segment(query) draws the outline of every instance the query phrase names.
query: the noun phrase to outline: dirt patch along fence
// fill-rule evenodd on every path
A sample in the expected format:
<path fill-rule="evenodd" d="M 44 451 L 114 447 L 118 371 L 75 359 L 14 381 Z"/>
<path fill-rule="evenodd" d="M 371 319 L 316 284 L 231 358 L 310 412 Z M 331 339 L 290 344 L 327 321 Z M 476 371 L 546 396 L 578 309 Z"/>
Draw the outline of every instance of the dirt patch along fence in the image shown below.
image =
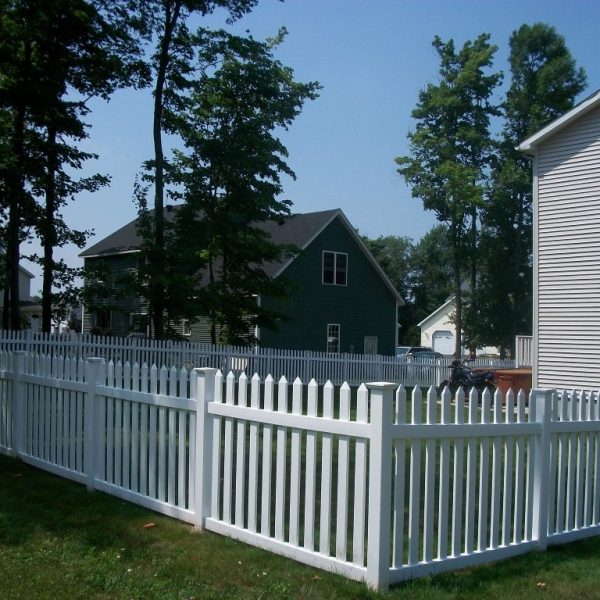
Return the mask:
<path fill-rule="evenodd" d="M 88 358 L 82 371 L 80 360 L 34 357 L 21 353 L 0 353 L 0 451 L 62 476 L 207 529 L 383 589 L 400 580 L 491 561 L 600 533 L 600 411 L 597 393 L 533 390 L 527 407 L 524 393 L 470 393 L 414 389 L 409 398 L 404 387 L 380 382 L 361 384 L 357 389 L 296 379 L 223 374 L 215 368 L 188 369 L 106 363 L 102 358 Z"/>

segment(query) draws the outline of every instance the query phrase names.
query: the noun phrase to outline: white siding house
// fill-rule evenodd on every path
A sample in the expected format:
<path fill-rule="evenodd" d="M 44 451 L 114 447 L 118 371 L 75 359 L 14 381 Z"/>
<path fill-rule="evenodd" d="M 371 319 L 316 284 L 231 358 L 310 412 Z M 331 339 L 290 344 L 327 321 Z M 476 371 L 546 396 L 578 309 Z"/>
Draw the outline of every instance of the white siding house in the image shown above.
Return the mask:
<path fill-rule="evenodd" d="M 454 322 L 454 316 L 456 308 L 455 297 L 451 296 L 448 300 L 429 315 L 418 324 L 421 330 L 421 345 L 431 347 L 436 351 L 451 357 L 454 353 L 456 334 L 456 326 Z M 498 355 L 498 347 L 485 347 L 477 349 L 477 355 Z M 466 353 L 463 347 L 463 355 Z"/>
<path fill-rule="evenodd" d="M 600 389 L 600 90 L 577 106 L 522 143 L 518 149 L 533 158 L 534 194 L 534 324 L 533 385 L 541 387 Z"/>
<path fill-rule="evenodd" d="M 421 330 L 421 345 L 431 347 L 436 351 L 442 354 L 450 356 L 454 353 L 455 337 L 455 325 L 452 321 L 452 316 L 455 310 L 455 306 L 454 297 L 452 297 L 424 319 L 418 325 Z"/>

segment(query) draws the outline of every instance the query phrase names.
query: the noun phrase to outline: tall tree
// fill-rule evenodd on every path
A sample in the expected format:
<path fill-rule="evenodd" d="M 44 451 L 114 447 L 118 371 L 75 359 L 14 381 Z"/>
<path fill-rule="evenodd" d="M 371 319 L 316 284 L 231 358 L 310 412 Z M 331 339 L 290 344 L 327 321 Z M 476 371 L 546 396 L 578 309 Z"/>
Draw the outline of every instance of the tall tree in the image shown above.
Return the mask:
<path fill-rule="evenodd" d="M 453 282 L 456 305 L 456 324 L 457 330 L 455 355 L 460 356 L 462 349 L 462 284 L 465 256 L 471 267 L 471 286 L 475 287 L 477 212 L 483 201 L 483 183 L 492 155 L 493 145 L 489 131 L 490 118 L 498 113 L 490 98 L 503 75 L 497 73 L 485 74 L 491 66 L 496 47 L 490 44 L 488 34 L 482 34 L 474 41 L 469 41 L 457 52 L 453 41 L 443 42 L 437 35 L 432 43 L 440 58 L 439 85 L 430 84 L 419 93 L 419 101 L 411 116 L 417 120 L 416 130 L 408 134 L 411 155 L 397 158 L 398 171 L 411 187 L 413 197 L 422 199 L 425 209 L 434 211 L 438 220 L 448 225 L 452 250 Z"/>
<path fill-rule="evenodd" d="M 153 128 L 154 160 L 147 166 L 151 168 L 154 192 L 153 217 L 150 227 L 152 256 L 149 263 L 152 267 L 149 286 L 150 294 L 149 309 L 153 324 L 153 334 L 157 339 L 164 338 L 165 290 L 165 223 L 164 216 L 165 194 L 165 172 L 167 165 L 163 144 L 165 104 L 180 90 L 188 85 L 188 79 L 193 73 L 192 61 L 195 51 L 193 40 L 198 38 L 192 35 L 188 27 L 190 16 L 197 15 L 204 17 L 220 7 L 228 11 L 230 20 L 235 20 L 253 9 L 258 0 L 137 0 L 139 23 L 146 26 L 146 34 L 154 39 L 156 44 L 151 63 L 154 74 L 154 97 Z"/>
<path fill-rule="evenodd" d="M 290 214 L 290 201 L 279 198 L 283 191 L 281 176 L 296 177 L 286 162 L 287 150 L 278 136 L 298 115 L 305 101 L 316 97 L 319 84 L 295 82 L 292 70 L 280 63 L 274 56 L 274 49 L 283 39 L 284 32 L 266 42 L 205 30 L 197 32 L 201 75 L 191 83 L 190 92 L 169 106 L 166 116 L 170 129 L 182 137 L 186 151 L 176 152 L 172 175 L 183 190 L 184 205 L 179 211 L 174 224 L 173 239 L 186 242 L 178 261 L 176 256 L 173 264 L 186 263 L 190 253 L 204 259 L 206 271 L 204 284 L 200 291 L 193 277 L 185 295 L 191 299 L 187 316 L 206 315 L 210 319 L 212 343 L 248 343 L 253 337 L 247 333 L 254 326 L 274 326 L 280 316 L 257 304 L 257 296 L 282 297 L 285 291 L 281 278 L 271 279 L 263 270 L 266 263 L 277 261 L 293 249 L 273 242 L 261 227 L 261 222 L 286 219 Z M 190 228 L 202 234 L 189 237 Z"/>
<path fill-rule="evenodd" d="M 503 106 L 504 120 L 498 160 L 494 167 L 483 213 L 483 234 L 481 255 L 484 259 L 479 292 L 478 311 L 468 317 L 478 343 L 499 345 L 503 354 L 509 349 L 514 352 L 515 335 L 531 333 L 532 311 L 532 175 L 530 161 L 514 149 L 519 143 L 571 108 L 576 98 L 585 89 L 586 77 L 583 69 L 577 67 L 563 37 L 551 26 L 541 23 L 523 25 L 510 36 L 510 58 L 511 82 Z"/>
<path fill-rule="evenodd" d="M 97 175 L 77 180 L 74 175 L 93 154 L 82 152 L 77 145 L 87 134 L 83 119 L 89 112 L 87 102 L 94 97 L 108 98 L 114 88 L 137 82 L 140 76 L 139 47 L 127 27 L 127 6 L 124 0 L 14 0 L 5 4 L 0 20 L 0 110 L 11 117 L 7 136 L 10 153 L 0 153 L 0 178 L 3 182 L 8 208 L 7 267 L 10 311 L 5 314 L 5 326 L 20 327 L 18 277 L 19 245 L 28 227 L 35 227 L 43 248 L 43 255 L 32 257 L 43 266 L 42 329 L 50 331 L 53 303 L 58 298 L 52 288 L 58 288 L 60 298 L 70 297 L 75 271 L 54 258 L 54 249 L 67 243 L 84 244 L 87 232 L 71 230 L 61 217 L 60 208 L 81 191 L 93 191 L 108 182 L 108 178 Z"/>

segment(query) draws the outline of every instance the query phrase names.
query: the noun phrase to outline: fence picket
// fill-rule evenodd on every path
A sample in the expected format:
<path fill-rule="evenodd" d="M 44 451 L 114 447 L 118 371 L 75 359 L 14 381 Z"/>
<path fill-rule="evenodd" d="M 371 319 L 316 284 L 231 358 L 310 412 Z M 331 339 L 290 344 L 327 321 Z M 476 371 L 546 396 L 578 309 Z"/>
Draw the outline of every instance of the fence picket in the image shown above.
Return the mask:
<path fill-rule="evenodd" d="M 393 567 L 400 568 L 404 560 L 404 521 L 406 442 L 401 438 L 395 442 L 394 449 L 395 459 L 393 516 L 394 540 L 392 562 Z M 396 391 L 395 424 L 406 424 L 406 389 L 401 385 Z M 366 442 L 357 441 L 357 454 L 356 463 L 358 464 L 359 443 L 361 454 L 361 463 L 365 460 L 366 452 Z M 362 412 L 363 422 L 367 422 L 367 408 L 365 404 Z M 361 487 L 362 497 L 362 502 L 366 501 L 365 489 Z M 366 487 L 366 471 L 365 480 L 361 483 Z M 357 408 L 357 418 L 359 412 Z"/>
<path fill-rule="evenodd" d="M 408 556 L 408 565 L 415 565 L 418 561 L 420 513 L 420 498 L 421 444 L 420 440 L 412 440 L 410 451 L 410 473 L 409 514 L 409 533 Z M 422 400 L 420 387 L 414 387 L 412 395 L 412 408 L 411 423 L 416 425 L 421 423 Z"/>
<path fill-rule="evenodd" d="M 259 426 L 254 420 L 250 424 L 249 440 L 248 479 L 248 528 L 252 533 L 257 531 L 258 482 L 259 446 Z M 256 409 L 260 408 L 260 377 L 256 374 L 252 377 L 251 384 L 251 408 Z"/>
<path fill-rule="evenodd" d="M 332 468 L 333 436 L 327 432 L 322 435 L 322 441 L 321 460 L 322 464 L 321 475 L 321 490 L 320 511 L 319 534 L 319 550 L 322 554 L 329 555 L 331 551 L 331 505 L 332 483 Z M 323 419 L 333 419 L 334 409 L 334 386 L 329 380 L 323 388 Z"/>
<path fill-rule="evenodd" d="M 246 422 L 240 419 L 237 424 L 236 457 L 236 462 L 235 475 L 236 479 L 235 486 L 235 525 L 240 528 L 244 527 L 245 490 L 246 470 Z M 247 407 L 247 396 L 248 390 L 246 373 L 242 372 L 239 377 L 238 382 L 238 389 L 237 402 L 238 406 Z"/>
<path fill-rule="evenodd" d="M 338 442 L 338 465 L 336 525 L 336 558 L 345 561 L 347 558 L 347 538 L 348 508 L 349 500 L 348 496 L 349 486 L 349 440 L 348 436 L 340 435 Z M 350 421 L 350 415 L 351 391 L 348 384 L 344 383 L 340 389 L 339 394 L 339 419 L 342 421 Z"/>
<path fill-rule="evenodd" d="M 307 431 L 306 448 L 305 501 L 304 540 L 303 546 L 306 550 L 313 551 L 315 542 L 314 537 L 314 532 L 316 497 L 316 467 L 317 435 L 314 431 Z M 317 415 L 317 408 L 318 386 L 316 380 L 312 378 L 308 385 L 307 400 L 307 416 L 314 417 Z"/>
<path fill-rule="evenodd" d="M 430 563 L 433 557 L 434 529 L 434 503 L 436 460 L 436 443 L 435 439 L 427 439 L 425 446 L 425 477 L 424 496 L 423 517 L 424 521 L 423 534 L 423 560 Z M 431 425 L 436 423 L 437 390 L 433 387 L 430 387 L 427 393 L 426 406 L 426 423 Z"/>
<path fill-rule="evenodd" d="M 291 433 L 291 454 L 290 477 L 290 497 L 289 536 L 289 543 L 296 546 L 299 545 L 300 503 L 301 463 L 301 430 L 294 428 Z M 297 377 L 293 382 L 292 393 L 292 414 L 297 415 L 302 415 L 302 403 L 303 385 L 301 380 Z"/>
<path fill-rule="evenodd" d="M 263 425 L 262 471 L 261 484 L 262 484 L 261 497 L 261 535 L 270 536 L 271 528 L 271 475 L 272 453 L 272 425 Z M 273 379 L 270 375 L 265 379 L 264 388 L 264 411 L 273 410 L 274 385 Z"/>
<path fill-rule="evenodd" d="M 278 380 L 276 411 L 274 378 L 253 376 L 250 387 L 246 374 L 223 373 L 209 368 L 191 376 L 185 368 L 159 362 L 160 366 L 128 362 L 130 345 L 111 363 L 96 359 L 86 375 L 81 358 L 60 357 L 50 342 L 36 355 L 23 356 L 19 378 L 13 375 L 14 361 L 0 348 L 0 451 L 9 451 L 14 438 L 24 460 L 97 488 L 227 535 L 330 570 L 340 570 L 379 589 L 401 579 L 494 560 L 531 549 L 589 535 L 598 527 L 600 463 L 600 404 L 597 393 L 534 390 L 528 407 L 525 393 L 483 393 L 480 403 L 476 390 L 470 390 L 465 424 L 465 391 L 457 390 L 453 405 L 450 390 L 429 389 L 425 403 L 419 386 L 413 390 L 410 420 L 406 416 L 406 391 L 394 384 L 374 383 L 356 389 L 356 418 L 352 416 L 354 393 L 347 383 L 337 391 L 332 381 L 320 387 L 314 379 L 306 386 L 306 415 L 304 411 L 304 383 L 296 377 L 291 385 L 291 411 L 288 405 L 290 385 L 287 376 Z M 138 358 L 180 360 L 173 344 L 139 345 Z M 235 370 L 250 366 L 248 350 L 234 349 L 226 359 Z M 13 379 L 24 409 L 15 417 L 10 390 Z M 346 375 L 366 372 L 346 355 L 343 370 Z M 428 378 L 433 365 L 412 371 L 414 378 Z M 270 356 L 275 369 L 285 364 L 285 353 Z M 315 360 L 330 369 L 329 357 L 315 353 Z M 139 352 L 147 347 L 157 351 L 154 355 Z M 323 408 L 319 415 L 319 396 L 322 392 Z"/>

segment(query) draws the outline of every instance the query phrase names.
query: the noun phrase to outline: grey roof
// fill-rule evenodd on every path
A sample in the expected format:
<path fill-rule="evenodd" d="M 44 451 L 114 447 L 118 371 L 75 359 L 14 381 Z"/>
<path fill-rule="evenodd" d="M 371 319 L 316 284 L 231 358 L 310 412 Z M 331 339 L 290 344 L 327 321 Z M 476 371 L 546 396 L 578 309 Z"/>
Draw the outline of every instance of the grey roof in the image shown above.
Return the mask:
<path fill-rule="evenodd" d="M 269 234 L 273 242 L 277 244 L 291 244 L 303 249 L 341 211 L 336 209 L 316 212 L 294 214 L 281 222 L 269 221 L 259 224 L 260 228 Z M 137 218 L 83 251 L 79 256 L 84 258 L 106 256 L 138 251 L 142 241 L 137 229 Z M 168 220 L 172 220 L 178 208 L 176 205 L 165 210 L 165 216 Z"/>
<path fill-rule="evenodd" d="M 270 220 L 259 224 L 260 228 L 270 235 L 271 240 L 277 244 L 289 244 L 303 250 L 338 216 L 345 226 L 398 301 L 402 304 L 402 299 L 379 265 L 373 257 L 343 213 L 340 208 L 315 212 L 294 214 L 281 221 Z M 137 218 L 82 252 L 79 256 L 85 258 L 109 256 L 138 251 L 142 241 L 137 231 Z M 295 257 L 287 257 L 283 261 L 268 263 L 263 266 L 265 273 L 271 277 L 275 277 L 281 274 L 292 262 Z M 165 218 L 169 220 L 173 219 L 178 207 L 174 206 L 165 209 Z"/>

